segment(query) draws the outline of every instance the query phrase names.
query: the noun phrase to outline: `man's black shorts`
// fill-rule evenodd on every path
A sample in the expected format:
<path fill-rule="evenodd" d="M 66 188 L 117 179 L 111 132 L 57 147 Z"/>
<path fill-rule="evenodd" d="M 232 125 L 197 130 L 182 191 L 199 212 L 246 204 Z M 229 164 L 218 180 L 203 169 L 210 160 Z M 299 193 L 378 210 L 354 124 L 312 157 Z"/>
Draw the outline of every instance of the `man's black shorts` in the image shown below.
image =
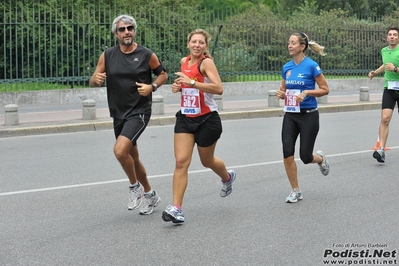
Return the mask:
<path fill-rule="evenodd" d="M 382 100 L 382 109 L 390 109 L 394 110 L 395 105 L 398 101 L 399 104 L 399 91 L 394 90 L 390 90 L 386 88 L 385 88 L 383 93 Z"/>
<path fill-rule="evenodd" d="M 138 115 L 133 116 L 126 120 L 126 119 L 121 120 L 116 118 L 114 118 L 114 123 L 113 121 L 114 128 L 114 132 L 116 139 L 120 135 L 124 136 L 131 140 L 134 146 L 135 145 L 137 144 L 137 140 L 144 131 L 150 119 L 149 115 L 142 114 L 138 114 Z"/>

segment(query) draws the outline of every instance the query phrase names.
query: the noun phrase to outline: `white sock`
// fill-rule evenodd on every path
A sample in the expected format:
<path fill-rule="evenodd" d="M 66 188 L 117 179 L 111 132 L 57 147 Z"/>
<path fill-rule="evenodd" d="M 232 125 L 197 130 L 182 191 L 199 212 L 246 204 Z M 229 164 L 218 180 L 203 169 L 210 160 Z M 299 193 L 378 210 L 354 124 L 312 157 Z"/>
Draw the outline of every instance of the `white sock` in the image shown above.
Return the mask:
<path fill-rule="evenodd" d="M 130 186 L 130 188 L 137 187 L 139 186 L 139 182 L 137 180 L 136 183 L 132 184 L 130 184 L 129 188 Z"/>
<path fill-rule="evenodd" d="M 144 194 L 151 195 L 152 195 L 153 191 L 152 189 L 149 191 L 144 193 Z"/>

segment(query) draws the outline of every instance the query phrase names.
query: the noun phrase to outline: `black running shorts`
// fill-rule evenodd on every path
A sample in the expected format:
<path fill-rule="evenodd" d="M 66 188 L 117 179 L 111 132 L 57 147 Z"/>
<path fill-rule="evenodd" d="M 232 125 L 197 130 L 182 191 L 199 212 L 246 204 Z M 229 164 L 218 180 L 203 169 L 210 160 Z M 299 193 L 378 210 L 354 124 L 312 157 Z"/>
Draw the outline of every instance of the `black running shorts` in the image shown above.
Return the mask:
<path fill-rule="evenodd" d="M 183 114 L 182 115 L 180 111 L 176 113 L 176 122 L 174 130 L 174 133 L 187 133 L 194 134 L 195 139 L 195 143 L 200 147 L 207 147 L 212 145 L 220 138 L 222 131 L 222 125 L 220 117 L 217 111 L 215 111 L 205 115 L 193 118 L 190 118 Z"/>
<path fill-rule="evenodd" d="M 135 145 L 137 144 L 137 140 L 144 131 L 150 119 L 149 115 L 142 114 L 138 114 L 129 118 L 128 120 L 122 120 L 115 118 L 113 124 L 114 128 L 114 132 L 116 139 L 120 135 L 124 136 L 131 140 L 134 146 Z"/>
<path fill-rule="evenodd" d="M 382 109 L 389 109 L 393 110 L 395 106 L 395 105 L 398 101 L 398 106 L 399 104 L 399 91 L 393 90 L 384 89 L 382 99 Z"/>

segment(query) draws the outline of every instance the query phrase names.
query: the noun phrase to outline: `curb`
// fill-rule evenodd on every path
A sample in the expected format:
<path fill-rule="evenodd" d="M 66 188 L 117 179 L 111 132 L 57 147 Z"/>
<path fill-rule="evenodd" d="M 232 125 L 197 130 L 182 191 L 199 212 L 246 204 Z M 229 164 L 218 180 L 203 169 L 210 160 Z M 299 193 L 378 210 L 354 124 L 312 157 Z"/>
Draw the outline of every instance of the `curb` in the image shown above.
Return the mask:
<path fill-rule="evenodd" d="M 98 121 L 74 123 L 68 123 L 48 125 L 31 125 L 27 126 L 11 127 L 4 129 L 0 129 L 0 138 L 21 136 L 34 135 L 77 132 L 107 130 L 113 128 L 113 123 L 111 119 L 110 121 Z M 247 119 L 256 118 L 279 117 L 284 115 L 282 108 L 271 108 L 255 110 L 223 111 L 219 113 L 222 120 L 226 120 Z M 338 104 L 332 105 L 325 104 L 318 107 L 320 113 L 330 113 L 339 112 L 360 111 L 381 109 L 381 102 L 372 102 L 370 103 Z M 166 116 L 152 116 L 148 125 L 149 126 L 156 126 L 173 125 L 175 122 L 175 115 L 168 115 Z"/>

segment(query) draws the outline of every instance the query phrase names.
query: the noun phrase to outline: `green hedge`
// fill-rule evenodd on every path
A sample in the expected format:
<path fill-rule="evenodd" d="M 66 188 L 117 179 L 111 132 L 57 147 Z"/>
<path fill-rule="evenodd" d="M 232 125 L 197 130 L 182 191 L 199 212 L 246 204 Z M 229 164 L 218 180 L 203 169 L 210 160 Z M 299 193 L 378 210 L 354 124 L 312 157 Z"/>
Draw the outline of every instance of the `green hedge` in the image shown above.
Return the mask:
<path fill-rule="evenodd" d="M 274 78 L 279 76 L 282 65 L 290 59 L 287 49 L 288 38 L 293 32 L 303 31 L 313 40 L 324 46 L 327 54 L 324 58 L 308 52 L 308 56 L 319 62 L 326 75 L 358 76 L 381 65 L 380 50 L 386 43 L 386 31 L 388 26 L 397 25 L 398 12 L 379 19 L 360 19 L 341 10 L 333 10 L 317 14 L 307 11 L 294 12 L 291 16 L 278 16 L 262 5 L 240 12 L 230 9 L 213 10 L 202 7 L 194 1 L 186 1 L 175 6 L 172 1 L 164 1 L 162 8 L 153 1 L 68 1 L 53 0 L 51 1 L 13 1 L 0 3 L 3 19 L 0 29 L 0 36 L 4 37 L 0 45 L 0 90 L 9 91 L 19 86 L 7 86 L 11 83 L 26 83 L 34 87 L 34 81 L 55 83 L 75 88 L 88 86 L 88 79 L 94 70 L 99 56 L 106 48 L 116 44 L 115 38 L 110 31 L 111 23 L 116 16 L 122 13 L 132 14 L 136 19 L 138 24 L 136 41 L 154 51 L 167 67 L 170 76 L 179 69 L 180 57 L 187 55 L 186 40 L 187 34 L 195 28 L 203 28 L 209 32 L 213 38 L 208 49 L 212 51 L 223 81 L 250 80 L 259 75 Z"/>

